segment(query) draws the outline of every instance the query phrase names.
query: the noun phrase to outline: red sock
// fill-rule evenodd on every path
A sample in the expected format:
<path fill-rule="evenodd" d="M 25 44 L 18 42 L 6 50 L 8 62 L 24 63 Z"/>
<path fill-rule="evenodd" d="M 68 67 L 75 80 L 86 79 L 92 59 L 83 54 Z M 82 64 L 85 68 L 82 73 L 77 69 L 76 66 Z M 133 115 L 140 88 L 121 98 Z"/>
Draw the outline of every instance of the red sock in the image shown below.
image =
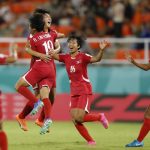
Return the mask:
<path fill-rule="evenodd" d="M 5 132 L 4 131 L 0 131 L 0 149 L 3 150 L 7 150 L 8 149 L 7 136 Z"/>
<path fill-rule="evenodd" d="M 29 100 L 34 102 L 34 103 L 38 101 L 38 100 L 35 96 L 27 87 L 23 86 L 21 86 L 20 88 L 19 86 L 18 92 L 22 95 Z"/>
<path fill-rule="evenodd" d="M 88 142 L 90 141 L 94 141 L 92 137 L 89 135 L 88 131 L 85 126 L 81 123 L 77 123 L 75 126 L 78 131 L 83 138 Z"/>
<path fill-rule="evenodd" d="M 34 103 L 32 101 L 28 101 L 30 102 L 27 102 L 26 106 L 24 107 L 22 111 L 19 115 L 19 118 L 23 119 L 31 112 L 34 107 Z"/>
<path fill-rule="evenodd" d="M 51 112 L 51 103 L 49 99 L 47 98 L 46 98 L 42 100 L 44 104 L 44 109 L 45 119 L 50 118 Z"/>
<path fill-rule="evenodd" d="M 96 114 L 88 113 L 87 115 L 86 113 L 83 119 L 83 122 L 89 122 L 96 121 L 100 121 L 101 115 L 100 114 Z"/>
<path fill-rule="evenodd" d="M 143 140 L 146 136 L 148 133 L 150 129 L 150 119 L 146 118 L 145 117 L 143 125 L 140 131 L 139 135 L 137 139 L 139 142 L 143 141 Z"/>
<path fill-rule="evenodd" d="M 44 108 L 45 107 L 43 107 L 41 112 L 38 118 L 38 119 L 40 122 L 44 122 L 45 117 Z"/>

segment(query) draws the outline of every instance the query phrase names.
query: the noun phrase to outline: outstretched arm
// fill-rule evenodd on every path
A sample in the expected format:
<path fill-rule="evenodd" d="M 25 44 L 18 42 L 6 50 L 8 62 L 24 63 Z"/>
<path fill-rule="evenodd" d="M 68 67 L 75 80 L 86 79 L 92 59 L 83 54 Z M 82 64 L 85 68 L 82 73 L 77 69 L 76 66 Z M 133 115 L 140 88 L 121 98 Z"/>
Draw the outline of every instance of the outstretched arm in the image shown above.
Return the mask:
<path fill-rule="evenodd" d="M 96 56 L 92 56 L 91 61 L 90 59 L 90 63 L 93 63 L 98 62 L 102 59 L 104 50 L 105 48 L 110 46 L 110 43 L 109 42 L 104 40 L 105 41 L 100 42 L 99 46 L 100 48 L 98 54 Z"/>
<path fill-rule="evenodd" d="M 126 59 L 137 67 L 138 67 L 143 70 L 147 71 L 150 70 L 150 63 L 148 64 L 141 64 L 135 61 L 132 56 L 128 53 L 126 53 Z"/>

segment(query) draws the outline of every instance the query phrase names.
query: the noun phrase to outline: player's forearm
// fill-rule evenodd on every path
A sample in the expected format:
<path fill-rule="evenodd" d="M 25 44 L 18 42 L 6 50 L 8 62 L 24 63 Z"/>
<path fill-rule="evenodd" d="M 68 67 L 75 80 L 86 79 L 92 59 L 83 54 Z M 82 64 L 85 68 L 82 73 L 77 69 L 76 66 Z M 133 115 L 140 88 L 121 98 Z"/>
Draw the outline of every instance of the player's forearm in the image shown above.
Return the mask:
<path fill-rule="evenodd" d="M 27 48 L 25 49 L 27 53 L 33 56 L 41 58 L 40 57 L 41 53 L 35 51 L 29 48 Z"/>
<path fill-rule="evenodd" d="M 65 34 L 61 33 L 57 33 L 57 38 L 64 38 L 65 36 Z"/>
<path fill-rule="evenodd" d="M 51 57 L 54 59 L 59 61 L 59 55 L 55 53 L 56 54 L 52 54 Z"/>
<path fill-rule="evenodd" d="M 135 61 L 131 62 L 136 66 L 143 70 L 148 71 L 150 69 L 150 65 L 146 64 L 140 64 Z"/>
<path fill-rule="evenodd" d="M 8 56 L 6 59 L 6 63 L 12 63 L 16 62 L 17 58 L 16 58 L 13 56 Z"/>
<path fill-rule="evenodd" d="M 103 51 L 104 50 L 100 49 L 97 55 L 92 57 L 91 59 L 91 63 L 98 62 L 102 59 L 103 55 Z"/>

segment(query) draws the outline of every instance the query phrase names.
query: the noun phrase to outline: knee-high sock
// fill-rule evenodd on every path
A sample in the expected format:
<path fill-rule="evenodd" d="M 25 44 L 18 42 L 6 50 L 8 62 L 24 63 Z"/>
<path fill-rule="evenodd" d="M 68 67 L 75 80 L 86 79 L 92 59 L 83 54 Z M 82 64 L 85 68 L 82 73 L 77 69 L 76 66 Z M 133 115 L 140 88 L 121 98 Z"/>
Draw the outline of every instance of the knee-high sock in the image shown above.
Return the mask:
<path fill-rule="evenodd" d="M 8 150 L 8 146 L 7 137 L 6 133 L 4 131 L 0 131 L 0 149 L 3 150 Z"/>
<path fill-rule="evenodd" d="M 87 122 L 100 121 L 101 117 L 101 114 L 97 114 L 89 113 L 87 114 L 85 114 L 83 120 L 83 122 Z"/>
<path fill-rule="evenodd" d="M 49 99 L 47 98 L 46 98 L 42 100 L 44 104 L 44 109 L 45 119 L 51 118 L 51 103 Z"/>
<path fill-rule="evenodd" d="M 44 107 L 43 107 L 41 112 L 38 118 L 39 121 L 42 122 L 43 122 L 45 118 Z"/>
<path fill-rule="evenodd" d="M 26 98 L 31 101 L 35 103 L 35 102 L 39 101 L 38 100 L 35 96 L 27 87 L 23 86 L 21 86 L 20 88 L 19 86 L 18 92 Z"/>
<path fill-rule="evenodd" d="M 144 122 L 141 128 L 139 135 L 137 139 L 139 142 L 143 141 L 144 137 L 145 138 L 148 133 L 150 129 L 150 119 L 146 118 L 145 117 Z"/>
<path fill-rule="evenodd" d="M 91 141 L 95 141 L 93 139 L 88 132 L 88 131 L 85 126 L 81 123 L 77 123 L 75 126 L 78 131 L 83 138 L 88 142 Z"/>
<path fill-rule="evenodd" d="M 23 109 L 21 113 L 19 114 L 19 118 L 24 119 L 25 119 L 26 116 L 31 112 L 34 107 L 34 102 L 30 101 L 28 101 L 26 105 Z"/>

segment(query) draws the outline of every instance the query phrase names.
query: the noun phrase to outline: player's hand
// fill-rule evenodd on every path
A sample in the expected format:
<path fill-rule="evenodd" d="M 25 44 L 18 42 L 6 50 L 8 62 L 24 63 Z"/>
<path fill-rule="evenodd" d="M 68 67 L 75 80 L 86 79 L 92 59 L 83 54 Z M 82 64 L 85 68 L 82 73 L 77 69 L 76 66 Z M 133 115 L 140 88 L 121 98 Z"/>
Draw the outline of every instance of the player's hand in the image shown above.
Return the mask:
<path fill-rule="evenodd" d="M 45 62 L 49 62 L 51 58 L 50 55 L 42 54 L 40 54 L 40 59 L 44 61 Z"/>
<path fill-rule="evenodd" d="M 12 43 L 11 48 L 11 52 L 12 54 L 10 55 L 14 56 L 14 57 L 17 61 L 18 56 L 17 52 L 18 48 L 18 45 L 16 43 Z"/>
<path fill-rule="evenodd" d="M 133 57 L 127 52 L 126 54 L 125 52 L 125 57 L 129 62 L 133 63 L 134 61 Z"/>
<path fill-rule="evenodd" d="M 111 45 L 112 44 L 108 41 L 104 40 L 105 41 L 101 41 L 99 44 L 100 50 L 104 50 L 106 47 L 110 47 Z"/>
<path fill-rule="evenodd" d="M 52 58 L 54 54 L 55 55 L 56 52 L 52 49 L 49 50 L 49 54 Z"/>

